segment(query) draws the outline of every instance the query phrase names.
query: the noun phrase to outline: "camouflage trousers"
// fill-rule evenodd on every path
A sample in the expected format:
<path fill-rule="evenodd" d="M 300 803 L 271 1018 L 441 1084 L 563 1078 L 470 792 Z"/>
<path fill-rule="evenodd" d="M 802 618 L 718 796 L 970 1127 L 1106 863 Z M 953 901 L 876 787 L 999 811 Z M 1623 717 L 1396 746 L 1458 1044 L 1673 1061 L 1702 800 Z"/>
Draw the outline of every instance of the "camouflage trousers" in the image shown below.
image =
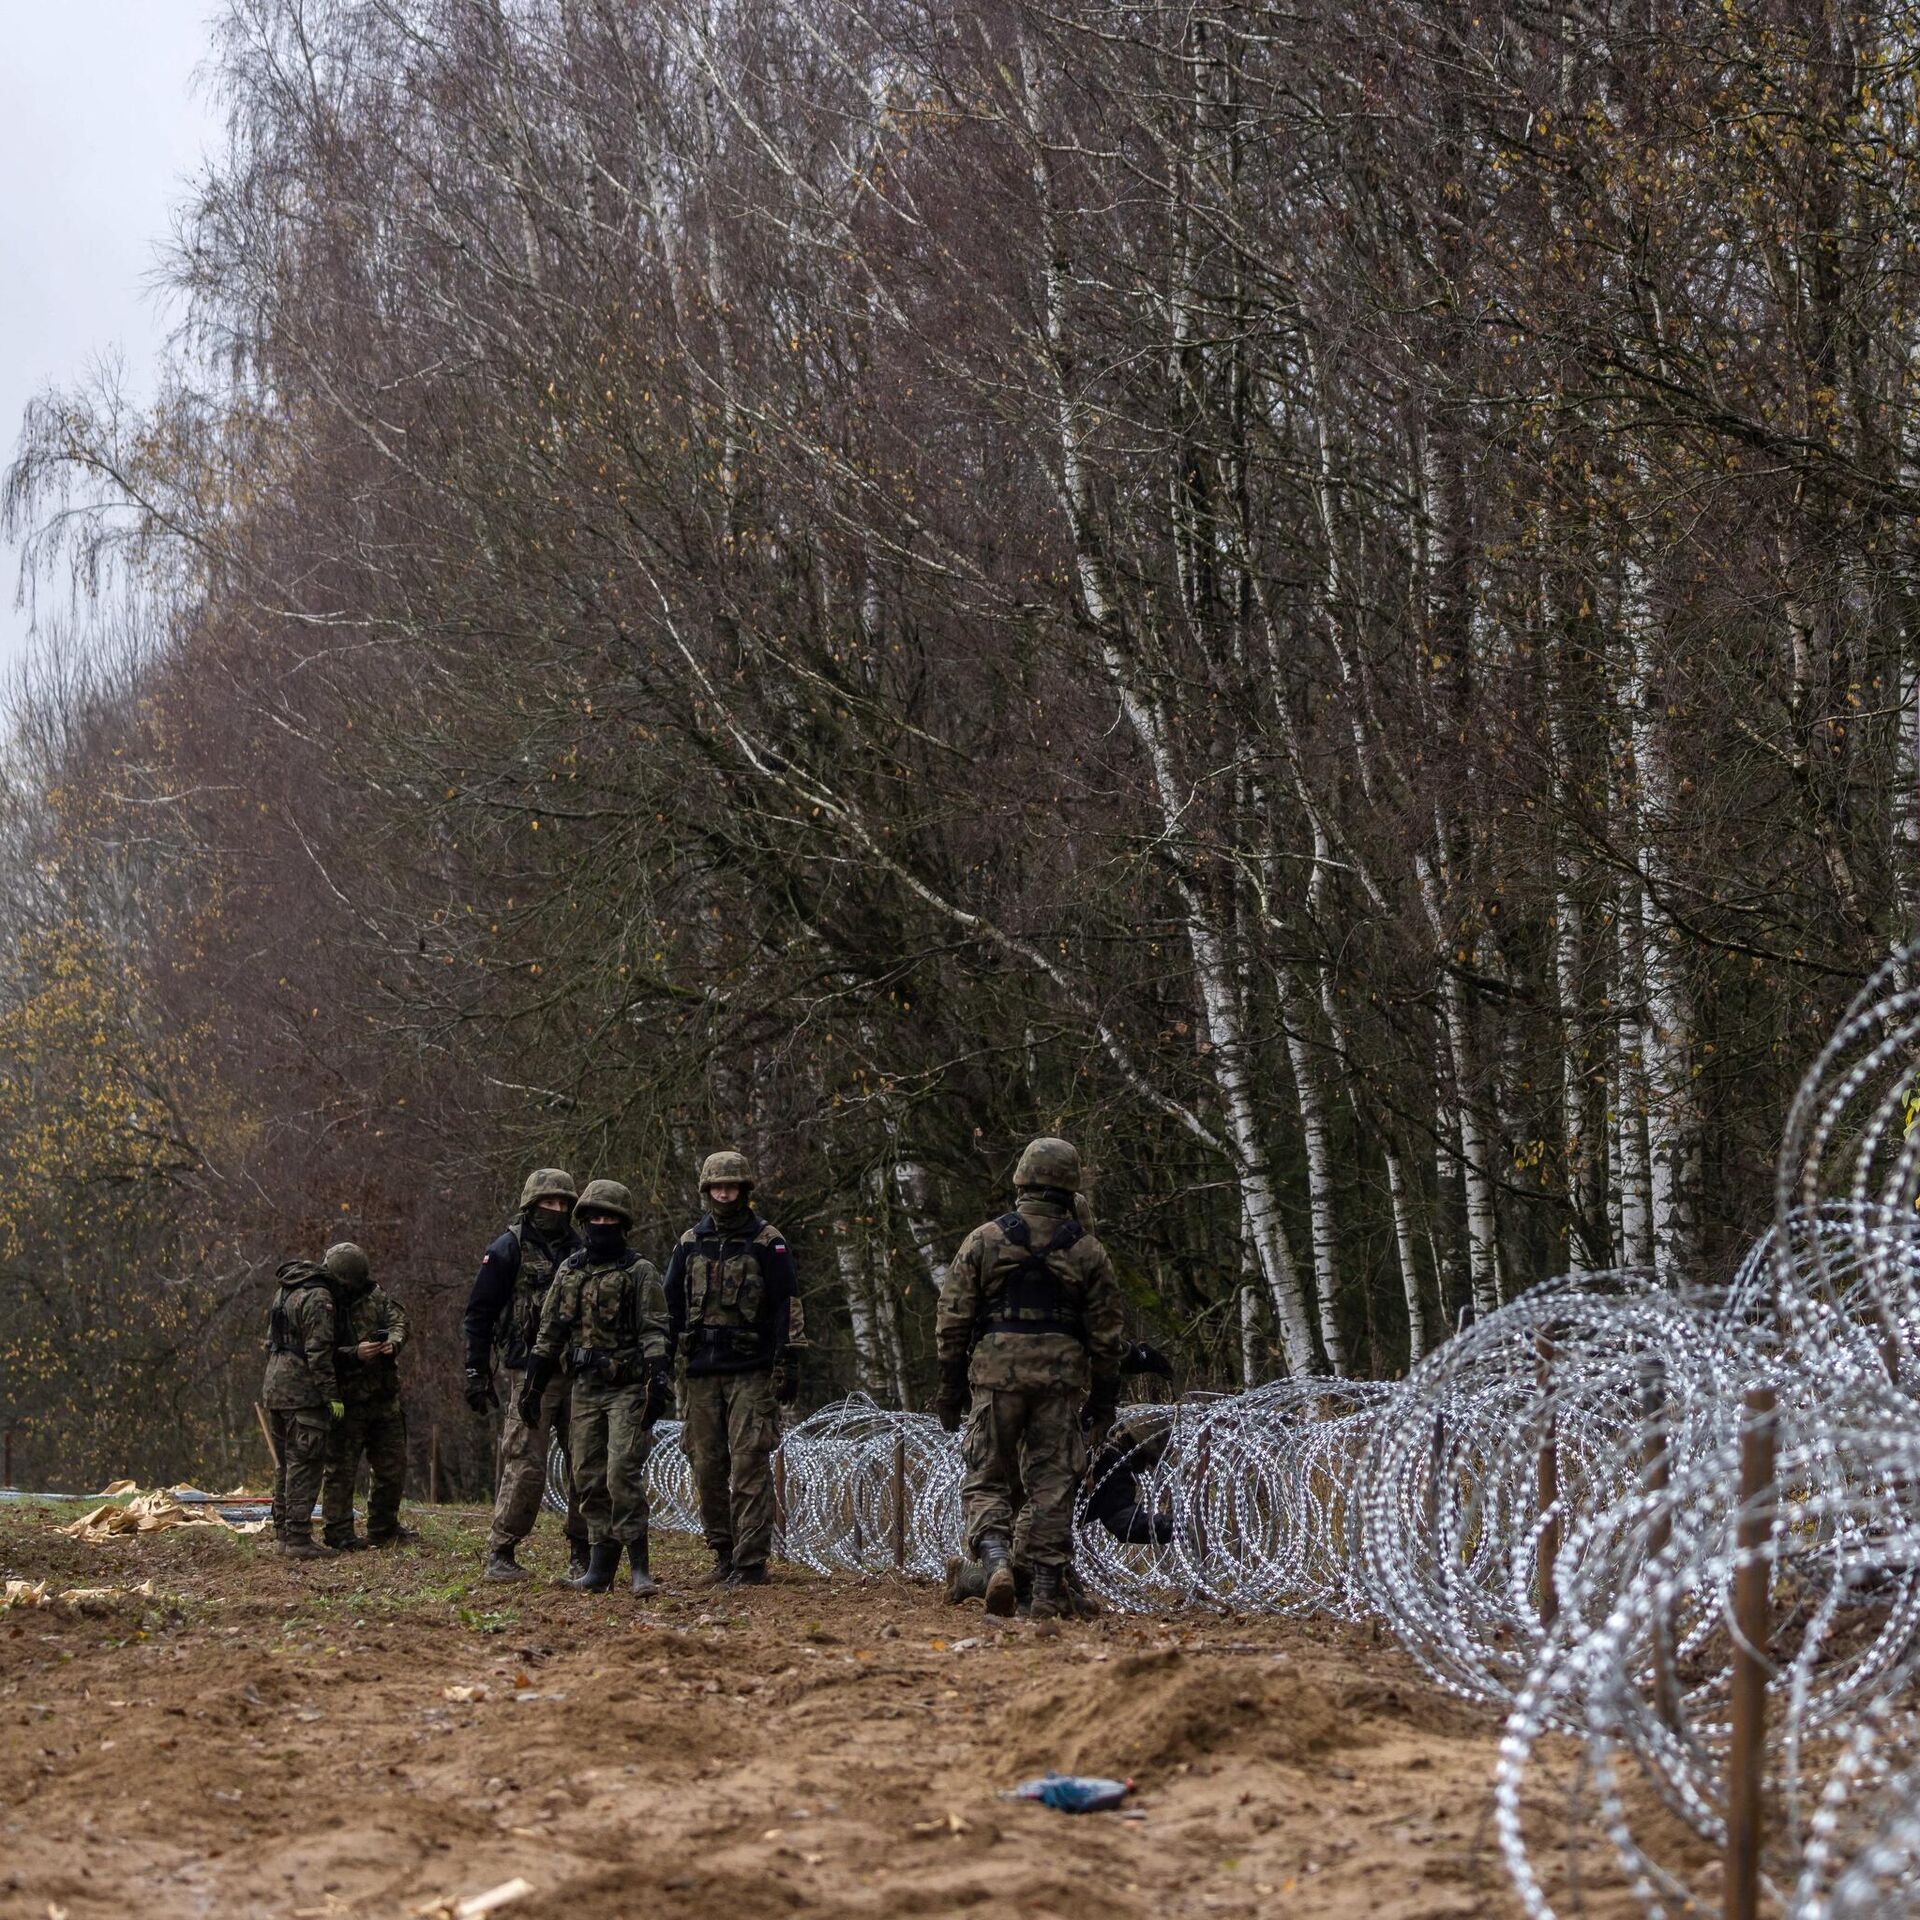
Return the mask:
<path fill-rule="evenodd" d="M 505 1410 L 499 1444 L 497 1490 L 488 1543 L 491 1552 L 515 1546 L 533 1531 L 546 1489 L 549 1440 L 556 1433 L 570 1460 L 568 1409 L 570 1383 L 562 1376 L 550 1381 L 540 1403 L 538 1422 L 530 1425 L 521 1418 L 516 1406 L 523 1379 L 510 1369 L 504 1377 Z M 570 1467 L 564 1532 L 570 1540 L 586 1541 L 586 1526 L 578 1508 Z"/>
<path fill-rule="evenodd" d="M 598 1379 L 577 1376 L 571 1385 L 570 1440 L 573 1491 L 588 1538 L 595 1545 L 610 1540 L 626 1545 L 646 1537 L 649 1515 L 644 1473 L 653 1442 L 652 1432 L 640 1424 L 646 1392 L 645 1380 L 613 1387 Z"/>
<path fill-rule="evenodd" d="M 370 1541 L 392 1540 L 397 1534 L 406 1463 L 406 1421 L 401 1401 L 395 1396 L 347 1403 L 344 1418 L 332 1424 L 321 1501 L 325 1541 L 331 1545 L 345 1544 L 353 1537 L 353 1493 L 363 1455 L 369 1470 L 366 1532 Z"/>
<path fill-rule="evenodd" d="M 703 1536 L 714 1553 L 741 1567 L 764 1567 L 772 1547 L 774 1512 L 770 1457 L 777 1440 L 777 1420 L 769 1370 L 690 1377 L 686 1382 L 683 1446 L 689 1457 L 698 1494 Z"/>
<path fill-rule="evenodd" d="M 329 1443 L 330 1416 L 326 1406 L 293 1409 L 271 1408 L 266 1410 L 275 1459 L 272 1507 L 272 1530 L 277 1537 L 296 1541 L 312 1539 L 311 1514 L 321 1487 Z"/>
<path fill-rule="evenodd" d="M 981 1537 L 993 1533 L 1011 1536 L 1015 1564 L 1065 1566 L 1071 1561 L 1072 1517 L 1076 1488 L 1086 1466 L 1087 1450 L 1079 1424 L 1080 1394 L 1059 1388 L 995 1390 L 976 1388 L 963 1440 L 964 1475 L 962 1497 L 968 1555 L 977 1559 Z"/>

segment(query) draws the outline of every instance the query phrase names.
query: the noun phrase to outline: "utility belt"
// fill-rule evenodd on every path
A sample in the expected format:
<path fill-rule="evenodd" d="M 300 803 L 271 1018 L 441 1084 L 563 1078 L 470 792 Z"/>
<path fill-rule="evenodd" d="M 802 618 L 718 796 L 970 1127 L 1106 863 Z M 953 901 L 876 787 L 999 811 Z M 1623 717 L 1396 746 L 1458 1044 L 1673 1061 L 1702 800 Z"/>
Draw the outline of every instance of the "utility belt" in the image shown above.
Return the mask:
<path fill-rule="evenodd" d="M 696 1352 L 704 1358 L 719 1361 L 771 1363 L 770 1343 L 762 1329 L 754 1326 L 699 1324 L 692 1331 L 692 1344 Z"/>
<path fill-rule="evenodd" d="M 574 1345 L 566 1351 L 567 1371 L 575 1377 L 589 1376 L 614 1386 L 628 1384 L 641 1377 L 645 1363 L 637 1348 L 605 1349 Z"/>
<path fill-rule="evenodd" d="M 1051 1312 L 1031 1312 L 1016 1316 L 1001 1315 L 985 1322 L 982 1332 L 1012 1334 L 1024 1336 L 1059 1334 L 1069 1336 L 1085 1349 L 1091 1346 L 1083 1320 L 1078 1314 Z"/>

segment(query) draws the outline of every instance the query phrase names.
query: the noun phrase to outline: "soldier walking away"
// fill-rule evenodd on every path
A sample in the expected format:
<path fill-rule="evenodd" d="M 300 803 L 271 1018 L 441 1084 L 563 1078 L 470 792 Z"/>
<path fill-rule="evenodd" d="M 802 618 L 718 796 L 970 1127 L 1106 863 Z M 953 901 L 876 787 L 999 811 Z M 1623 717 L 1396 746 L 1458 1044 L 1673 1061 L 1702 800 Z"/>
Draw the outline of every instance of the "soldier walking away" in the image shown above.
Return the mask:
<path fill-rule="evenodd" d="M 552 1168 L 537 1170 L 526 1179 L 515 1219 L 486 1249 L 465 1313 L 466 1401 L 479 1414 L 500 1403 L 493 1385 L 492 1364 L 496 1347 L 510 1376 L 523 1373 L 532 1355 L 543 1301 L 561 1263 L 582 1245 L 573 1227 L 573 1208 L 578 1195 L 570 1173 Z M 492 1581 L 520 1581 L 531 1577 L 516 1561 L 516 1547 L 534 1528 L 545 1492 L 550 1438 L 558 1435 L 564 1455 L 568 1450 L 567 1383 L 555 1377 L 526 1416 L 518 1381 L 510 1383 L 500 1438 L 498 1483 L 483 1576 Z M 569 1548 L 569 1577 L 587 1570 L 588 1542 L 569 1473 L 565 1531 Z"/>
<path fill-rule="evenodd" d="M 344 1415 L 332 1427 L 321 1501 L 325 1544 L 339 1550 L 392 1547 L 411 1535 L 399 1523 L 406 1459 L 406 1425 L 400 1390 L 397 1358 L 411 1331 L 404 1308 L 373 1281 L 367 1256 L 358 1246 L 344 1241 L 328 1249 L 322 1263 L 336 1284 L 339 1316 L 336 1374 Z M 363 1455 L 369 1467 L 366 1538 L 358 1538 L 353 1531 L 353 1490 Z"/>
<path fill-rule="evenodd" d="M 1018 1603 L 1011 1532 L 1023 1504 L 1033 1619 L 1057 1618 L 1063 1610 L 1075 1490 L 1087 1462 L 1087 1435 L 1102 1441 L 1116 1409 L 1124 1345 L 1121 1295 L 1107 1254 L 1074 1210 L 1081 1174 L 1079 1154 L 1069 1142 L 1051 1137 L 1031 1141 L 1015 1166 L 1015 1210 L 974 1230 L 960 1246 L 941 1294 L 935 1335 L 942 1382 L 933 1407 L 949 1433 L 966 1423 L 962 1495 L 968 1553 L 985 1567 L 987 1612 L 1009 1617 Z"/>
<path fill-rule="evenodd" d="M 1172 1423 L 1164 1409 L 1137 1408 L 1123 1413 L 1110 1427 L 1104 1440 L 1092 1450 L 1075 1503 L 1082 1530 L 1097 1524 L 1122 1543 L 1166 1546 L 1173 1538 L 1172 1517 L 1143 1502 L 1141 1477 L 1159 1464 L 1171 1439 Z M 988 1570 L 976 1560 L 957 1557 L 948 1560 L 946 1596 L 950 1605 L 985 1597 Z M 1016 1584 L 1016 1612 L 1030 1609 L 1031 1575 L 1026 1548 L 1031 1508 L 1023 1504 L 1014 1524 L 1013 1550 Z M 1174 1367 L 1165 1354 L 1144 1342 L 1129 1346 L 1121 1362 L 1122 1379 L 1145 1372 L 1171 1382 Z M 1064 1612 L 1089 1618 L 1100 1610 L 1080 1584 L 1070 1561 L 1063 1576 Z"/>
<path fill-rule="evenodd" d="M 531 1424 L 551 1381 L 560 1374 L 569 1390 L 573 1488 L 590 1537 L 589 1565 L 567 1584 L 590 1593 L 610 1588 L 625 1547 L 631 1562 L 631 1592 L 640 1596 L 659 1592 L 649 1564 L 649 1516 L 644 1477 L 654 1425 L 671 1400 L 670 1329 L 665 1295 L 658 1269 L 627 1245 L 633 1206 L 626 1186 L 601 1178 L 588 1183 L 575 1210 L 584 1232 L 584 1247 L 564 1260 L 547 1295 L 522 1394 L 522 1418 Z"/>
<path fill-rule="evenodd" d="M 722 1150 L 706 1157 L 699 1182 L 708 1210 L 675 1246 L 665 1283 L 675 1349 L 686 1354 L 686 1398 L 682 1442 L 691 1460 L 705 1539 L 716 1560 L 710 1583 L 739 1587 L 764 1584 L 774 1520 L 770 1457 L 777 1440 L 776 1402 L 789 1404 L 797 1391 L 797 1362 L 793 1349 L 794 1267 L 784 1236 L 752 1208 L 753 1171 L 744 1154 Z"/>
<path fill-rule="evenodd" d="M 307 1560 L 330 1556 L 312 1537 L 311 1517 L 326 1462 L 330 1425 L 344 1417 L 334 1366 L 337 1335 L 335 1284 L 325 1268 L 307 1260 L 292 1260 L 276 1269 L 277 1289 L 269 1312 L 266 1368 L 262 1394 L 275 1456 L 272 1514 L 273 1533 L 289 1558 Z"/>

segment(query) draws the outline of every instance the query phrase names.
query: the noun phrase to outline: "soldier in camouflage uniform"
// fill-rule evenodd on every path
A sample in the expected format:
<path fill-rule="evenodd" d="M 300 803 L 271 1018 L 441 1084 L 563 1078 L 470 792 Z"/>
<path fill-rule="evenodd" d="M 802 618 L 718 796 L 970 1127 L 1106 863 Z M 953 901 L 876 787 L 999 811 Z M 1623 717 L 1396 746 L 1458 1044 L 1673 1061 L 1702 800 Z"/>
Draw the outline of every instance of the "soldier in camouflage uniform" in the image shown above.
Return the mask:
<path fill-rule="evenodd" d="M 571 1175 L 562 1169 L 539 1169 L 526 1180 L 515 1219 L 486 1249 L 465 1313 L 467 1401 L 478 1414 L 499 1403 L 492 1384 L 492 1355 L 496 1345 L 511 1377 L 527 1368 L 538 1331 L 541 1306 L 559 1267 L 581 1244 L 573 1226 L 573 1207 L 578 1196 Z M 516 1547 L 534 1529 L 545 1491 L 550 1440 L 557 1435 L 564 1453 L 569 1443 L 567 1383 L 555 1377 L 528 1419 L 519 1410 L 524 1396 L 517 1383 L 510 1385 L 499 1442 L 498 1483 L 483 1577 L 496 1581 L 520 1581 L 531 1577 L 516 1561 Z M 587 1569 L 588 1541 L 569 1473 L 565 1532 L 569 1546 L 569 1574 L 576 1577 Z"/>
<path fill-rule="evenodd" d="M 1081 1161 L 1067 1141 L 1043 1137 L 1028 1144 L 1015 1170 L 1016 1210 L 970 1233 L 955 1256 L 939 1301 L 936 1340 L 942 1382 L 934 1407 L 947 1431 L 957 1431 L 968 1412 L 962 1489 L 968 1551 L 987 1570 L 986 1609 L 1002 1618 L 1014 1613 L 1017 1597 L 1012 1535 L 1017 1511 L 1023 1523 L 1034 1619 L 1060 1615 L 1065 1570 L 1070 1560 L 1073 1495 L 1088 1458 L 1083 1425 L 1101 1439 L 1114 1416 L 1124 1344 L 1121 1295 L 1110 1263 L 1097 1238 L 1075 1216 Z"/>
<path fill-rule="evenodd" d="M 795 1269 L 783 1235 L 751 1207 L 752 1168 L 742 1153 L 723 1151 L 708 1156 L 701 1169 L 701 1190 L 710 1210 L 677 1243 L 665 1279 L 675 1347 L 687 1354 L 684 1440 L 698 1492 L 703 1532 L 716 1561 L 711 1582 L 740 1587 L 765 1583 L 774 1519 L 770 1457 L 777 1440 L 776 1402 L 790 1403 L 797 1390 Z"/>
<path fill-rule="evenodd" d="M 336 1282 L 341 1323 L 335 1357 L 340 1398 L 346 1411 L 332 1429 L 321 1501 L 325 1544 L 340 1550 L 395 1546 L 404 1536 L 399 1519 L 406 1461 L 406 1423 L 400 1395 L 397 1358 L 411 1331 L 404 1309 L 372 1280 L 368 1258 L 358 1246 L 342 1242 L 329 1249 L 322 1262 Z M 366 1539 L 357 1538 L 353 1530 L 353 1489 L 363 1454 L 370 1468 Z"/>
<path fill-rule="evenodd" d="M 343 1417 L 335 1370 L 336 1308 L 333 1280 L 324 1268 L 306 1259 L 286 1262 L 276 1272 L 278 1285 L 269 1316 L 266 1369 L 262 1393 L 275 1459 L 272 1516 L 273 1532 L 288 1557 L 301 1560 L 327 1557 L 328 1550 L 312 1541 L 311 1516 L 325 1466 L 330 1425 Z"/>
<path fill-rule="evenodd" d="M 660 1590 L 650 1571 L 645 1469 L 655 1423 L 671 1402 L 670 1328 L 664 1291 L 658 1269 L 626 1245 L 633 1207 L 625 1185 L 594 1179 L 580 1197 L 575 1213 L 585 1232 L 585 1246 L 562 1263 L 543 1304 L 537 1338 L 522 1393 L 524 1418 L 531 1418 L 554 1375 L 564 1375 L 569 1387 L 573 1477 L 580 1510 L 590 1533 L 589 1565 L 567 1584 L 584 1591 L 605 1591 L 613 1581 L 624 1545 L 631 1559 L 631 1592 L 643 1596 Z"/>

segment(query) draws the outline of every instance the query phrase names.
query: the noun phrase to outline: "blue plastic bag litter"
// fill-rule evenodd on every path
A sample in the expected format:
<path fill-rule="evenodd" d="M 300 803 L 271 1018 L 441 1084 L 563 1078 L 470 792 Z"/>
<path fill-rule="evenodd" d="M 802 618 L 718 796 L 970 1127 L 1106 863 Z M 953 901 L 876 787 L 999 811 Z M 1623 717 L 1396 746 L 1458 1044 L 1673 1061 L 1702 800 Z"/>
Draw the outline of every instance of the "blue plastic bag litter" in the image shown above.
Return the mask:
<path fill-rule="evenodd" d="M 1052 1809 L 1072 1813 L 1083 1813 L 1110 1809 L 1119 1805 L 1132 1788 L 1133 1782 L 1087 1776 L 1071 1776 L 1048 1772 L 1044 1777 L 1026 1782 L 1009 1792 L 1005 1797 L 1037 1801 Z"/>

